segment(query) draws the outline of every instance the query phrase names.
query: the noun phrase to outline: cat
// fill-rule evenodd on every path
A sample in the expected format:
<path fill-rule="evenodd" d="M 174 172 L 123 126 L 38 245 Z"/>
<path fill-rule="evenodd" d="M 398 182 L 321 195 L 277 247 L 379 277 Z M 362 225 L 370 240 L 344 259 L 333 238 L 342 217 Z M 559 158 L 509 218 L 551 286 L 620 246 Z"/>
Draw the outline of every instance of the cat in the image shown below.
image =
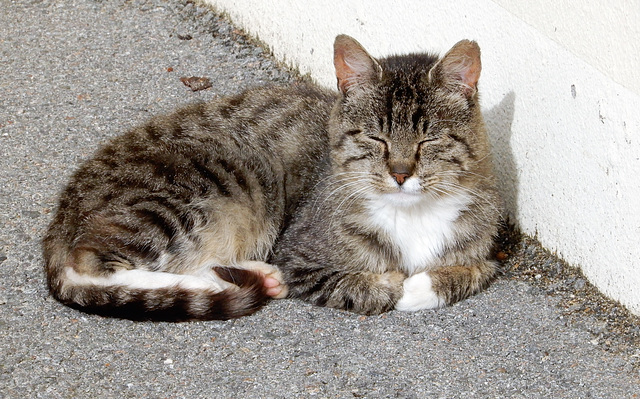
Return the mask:
<path fill-rule="evenodd" d="M 411 311 L 452 304 L 482 289 L 496 273 L 496 266 L 490 257 L 500 215 L 500 207 L 486 133 L 478 102 L 477 85 L 481 69 L 480 51 L 477 43 L 464 40 L 455 45 L 442 59 L 426 54 L 413 54 L 376 60 L 358 43 L 346 36 L 336 38 L 334 63 L 341 97 L 333 108 L 329 124 L 330 166 L 311 196 L 300 208 L 278 242 L 271 263 L 280 267 L 292 297 L 302 298 L 315 304 L 349 310 L 365 314 L 376 314 L 392 309 Z"/>
<path fill-rule="evenodd" d="M 334 42 L 334 61 L 339 89 L 337 93 L 308 83 L 250 89 L 238 95 L 191 106 L 155 118 L 106 144 L 77 170 L 61 194 L 57 210 L 43 240 L 45 266 L 50 293 L 60 302 L 87 312 L 139 320 L 193 320 L 226 319 L 252 314 L 270 298 L 299 297 L 315 303 L 372 315 L 391 309 L 414 310 L 450 304 L 477 292 L 489 282 L 496 270 L 489 256 L 498 219 L 498 204 L 486 135 L 479 108 L 476 89 L 480 71 L 480 53 L 476 42 L 461 41 L 442 58 L 418 54 L 374 60 L 355 39 L 340 34 Z"/>

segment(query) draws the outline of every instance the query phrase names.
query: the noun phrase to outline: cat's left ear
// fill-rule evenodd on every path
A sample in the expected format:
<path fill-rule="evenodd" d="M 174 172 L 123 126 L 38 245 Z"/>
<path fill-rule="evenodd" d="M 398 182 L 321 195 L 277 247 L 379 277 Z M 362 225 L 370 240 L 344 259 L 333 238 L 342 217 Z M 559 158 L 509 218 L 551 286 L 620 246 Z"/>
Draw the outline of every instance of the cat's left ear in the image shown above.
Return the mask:
<path fill-rule="evenodd" d="M 467 97 L 473 96 L 477 90 L 477 84 L 480 76 L 481 68 L 480 48 L 475 41 L 463 40 L 452 47 L 438 63 L 429 71 L 429 80 L 440 79 L 443 85 L 453 91 L 459 92 Z"/>
<path fill-rule="evenodd" d="M 335 40 L 334 45 L 334 64 L 336 72 L 337 84 L 340 91 L 345 95 L 355 89 L 365 87 L 380 79 L 382 70 L 377 61 L 354 39 L 346 35 L 338 35 Z"/>

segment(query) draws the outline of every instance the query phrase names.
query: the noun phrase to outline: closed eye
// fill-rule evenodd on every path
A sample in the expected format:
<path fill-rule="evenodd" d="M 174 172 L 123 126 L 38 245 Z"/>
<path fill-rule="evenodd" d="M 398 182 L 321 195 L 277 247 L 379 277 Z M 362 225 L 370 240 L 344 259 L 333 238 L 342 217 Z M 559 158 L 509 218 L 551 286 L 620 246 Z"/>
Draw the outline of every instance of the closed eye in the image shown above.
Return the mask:
<path fill-rule="evenodd" d="M 425 144 L 437 141 L 440 139 L 440 136 L 433 136 L 428 138 L 427 138 L 419 142 L 418 145 L 421 146 Z"/>
<path fill-rule="evenodd" d="M 425 144 L 434 142 L 438 141 L 447 133 L 448 129 L 444 128 L 445 129 L 430 129 L 423 138 L 417 145 L 421 146 Z"/>
<path fill-rule="evenodd" d="M 376 141 L 382 143 L 386 146 L 388 142 L 384 139 L 376 136 L 372 136 L 363 132 L 363 130 L 359 129 L 352 129 L 347 131 L 343 134 L 346 136 L 358 136 L 360 135 L 370 140 Z"/>
<path fill-rule="evenodd" d="M 389 156 L 388 155 L 389 147 L 387 142 L 385 139 L 375 136 L 365 136 L 371 141 L 373 141 L 378 143 L 379 146 L 381 143 L 381 147 L 384 151 L 385 157 Z"/>
<path fill-rule="evenodd" d="M 364 144 L 368 142 L 367 147 L 371 148 L 371 147 L 374 141 L 375 142 L 377 147 L 383 152 L 382 154 L 385 159 L 388 158 L 389 154 L 389 146 L 386 140 L 380 137 L 367 135 L 363 135 L 367 140 L 362 142 Z"/>
<path fill-rule="evenodd" d="M 385 146 L 387 145 L 387 141 L 384 139 L 379 137 L 373 136 L 367 136 L 367 138 L 371 139 L 371 140 L 379 142 L 385 144 Z"/>

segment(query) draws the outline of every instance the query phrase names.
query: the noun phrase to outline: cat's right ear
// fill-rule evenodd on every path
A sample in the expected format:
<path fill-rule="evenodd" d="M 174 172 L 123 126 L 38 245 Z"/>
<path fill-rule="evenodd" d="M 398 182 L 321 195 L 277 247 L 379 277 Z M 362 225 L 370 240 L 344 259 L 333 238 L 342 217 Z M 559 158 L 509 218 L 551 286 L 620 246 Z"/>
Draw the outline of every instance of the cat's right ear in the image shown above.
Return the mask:
<path fill-rule="evenodd" d="M 345 95 L 357 88 L 365 87 L 380 79 L 382 70 L 377 61 L 354 39 L 346 35 L 338 35 L 335 40 L 334 45 L 334 64 L 336 72 L 337 82 L 338 89 Z"/>

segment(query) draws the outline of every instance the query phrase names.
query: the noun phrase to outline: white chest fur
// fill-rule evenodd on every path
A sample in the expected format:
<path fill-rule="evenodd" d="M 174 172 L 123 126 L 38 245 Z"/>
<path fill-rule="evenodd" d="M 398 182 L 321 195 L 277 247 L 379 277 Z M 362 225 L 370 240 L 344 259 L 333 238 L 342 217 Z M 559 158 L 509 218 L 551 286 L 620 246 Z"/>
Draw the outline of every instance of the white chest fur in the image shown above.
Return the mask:
<path fill-rule="evenodd" d="M 398 194 L 386 194 L 374 199 L 369 203 L 370 219 L 373 225 L 383 230 L 395 243 L 401 253 L 402 261 L 401 267 L 410 275 L 428 268 L 443 252 L 446 246 L 454 240 L 454 222 L 466 208 L 470 200 L 466 195 L 450 196 L 436 199 L 430 198 L 422 198 L 407 205 L 404 198 L 407 194 Z"/>

